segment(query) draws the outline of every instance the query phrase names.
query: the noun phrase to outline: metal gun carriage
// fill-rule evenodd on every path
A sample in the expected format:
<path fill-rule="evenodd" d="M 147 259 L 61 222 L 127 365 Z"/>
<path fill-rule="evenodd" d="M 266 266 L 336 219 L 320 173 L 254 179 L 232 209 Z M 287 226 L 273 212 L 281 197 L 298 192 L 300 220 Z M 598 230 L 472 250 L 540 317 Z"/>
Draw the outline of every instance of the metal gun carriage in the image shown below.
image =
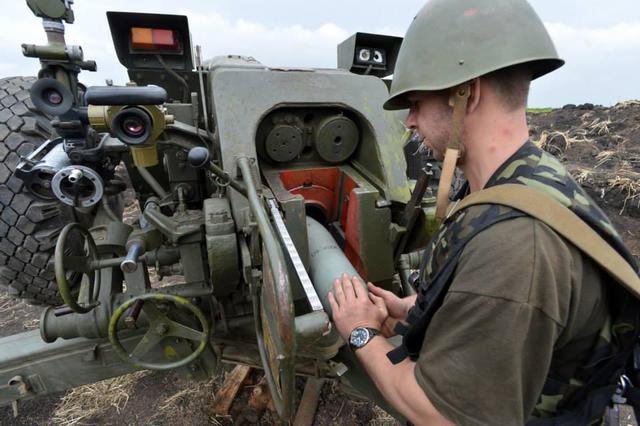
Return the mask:
<path fill-rule="evenodd" d="M 202 61 L 199 47 L 193 49 L 185 16 L 109 12 L 107 16 L 119 61 L 126 67 L 131 81 L 126 87 L 84 87 L 77 78 L 81 70 L 95 70 L 96 62 L 84 60 L 82 49 L 65 43 L 63 22 L 72 23 L 74 16 L 66 1 L 27 0 L 32 11 L 42 19 L 49 43 L 43 46 L 23 45 L 23 54 L 40 59 L 42 66 L 37 81 L 8 82 L 23 87 L 15 114 L 29 124 L 12 132 L 22 138 L 11 167 L 10 197 L 0 197 L 3 212 L 1 280 L 18 296 L 48 305 L 41 317 L 39 330 L 0 339 L 0 403 L 10 403 L 142 369 L 179 369 L 189 378 L 200 379 L 212 376 L 221 360 L 263 367 L 279 416 L 289 418 L 293 410 L 295 374 L 337 378 L 385 404 L 331 324 L 326 296 L 337 274 L 346 271 L 399 293 L 411 293 L 410 274 L 420 259 L 414 252 L 426 241 L 428 226 L 421 204 L 429 175 L 422 172 L 412 196 L 407 179 L 401 128 L 396 117 L 381 110 L 389 91 L 382 77 L 392 74 L 400 38 L 358 33 L 339 46 L 338 69 L 288 69 L 268 67 L 252 58 L 230 55 Z M 128 186 L 133 188 L 140 208 L 134 223 L 123 223 L 121 195 Z M 179 282 L 168 286 L 153 285 L 150 276 L 180 276 Z M 38 127 L 39 142 L 26 130 Z M 72 366 L 74 374 L 59 374 Z"/>

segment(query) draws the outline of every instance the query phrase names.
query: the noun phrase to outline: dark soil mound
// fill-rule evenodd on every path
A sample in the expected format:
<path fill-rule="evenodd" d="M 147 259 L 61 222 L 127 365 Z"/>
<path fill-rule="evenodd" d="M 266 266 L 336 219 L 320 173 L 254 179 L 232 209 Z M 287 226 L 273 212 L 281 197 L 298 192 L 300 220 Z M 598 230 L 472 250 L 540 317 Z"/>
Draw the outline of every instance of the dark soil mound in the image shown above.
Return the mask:
<path fill-rule="evenodd" d="M 564 108 L 545 113 L 529 113 L 531 139 L 540 146 L 560 159 L 576 179 L 605 211 L 613 221 L 626 243 L 636 256 L 640 256 L 640 101 L 627 101 L 611 107 L 595 106 L 591 104 L 565 106 Z"/>

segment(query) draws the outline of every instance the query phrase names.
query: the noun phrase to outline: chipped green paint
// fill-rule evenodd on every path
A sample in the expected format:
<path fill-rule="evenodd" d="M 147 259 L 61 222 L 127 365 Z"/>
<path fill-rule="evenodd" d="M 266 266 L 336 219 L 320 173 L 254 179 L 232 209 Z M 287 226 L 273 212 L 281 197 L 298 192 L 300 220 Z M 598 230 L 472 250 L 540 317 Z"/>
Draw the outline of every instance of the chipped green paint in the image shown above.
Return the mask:
<path fill-rule="evenodd" d="M 378 141 L 377 145 L 380 153 L 387 186 L 386 191 L 388 198 L 397 202 L 406 203 L 410 198 L 411 193 L 409 183 L 405 173 L 406 165 L 403 148 L 407 141 L 407 132 L 397 115 L 397 114 L 386 111 L 376 111 L 382 113 L 384 126 L 375 131 L 382 131 L 378 136 Z"/>
<path fill-rule="evenodd" d="M 178 357 L 178 353 L 175 348 L 169 345 L 168 345 L 163 348 L 163 352 L 166 359 L 172 360 Z"/>
<path fill-rule="evenodd" d="M 385 158 L 385 170 L 387 174 L 394 173 L 398 175 L 396 178 L 388 182 L 390 194 L 393 194 L 393 198 L 397 199 L 405 202 L 409 200 L 411 192 L 408 180 L 404 174 L 406 167 L 406 160 L 404 156 L 403 148 L 406 144 L 411 136 L 411 132 L 407 130 L 400 132 L 396 132 L 391 130 L 397 130 L 397 127 L 390 126 L 390 131 L 385 133 L 385 140 L 390 141 L 388 144 L 382 144 L 381 149 Z"/>

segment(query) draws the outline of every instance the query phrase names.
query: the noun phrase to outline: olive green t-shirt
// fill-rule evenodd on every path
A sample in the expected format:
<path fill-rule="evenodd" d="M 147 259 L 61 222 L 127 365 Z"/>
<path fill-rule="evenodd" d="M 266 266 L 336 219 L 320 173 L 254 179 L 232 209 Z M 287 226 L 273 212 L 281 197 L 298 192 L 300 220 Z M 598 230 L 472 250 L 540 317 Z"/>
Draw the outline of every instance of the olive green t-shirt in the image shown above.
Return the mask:
<path fill-rule="evenodd" d="M 496 224 L 474 237 L 466 246 L 460 257 L 450 289 L 428 328 L 415 370 L 417 381 L 437 410 L 458 425 L 518 425 L 526 422 L 538 400 L 547 374 L 561 380 L 570 378 L 578 367 L 584 363 L 597 339 L 608 312 L 604 287 L 605 277 L 593 262 L 543 223 L 530 217 L 521 217 Z"/>

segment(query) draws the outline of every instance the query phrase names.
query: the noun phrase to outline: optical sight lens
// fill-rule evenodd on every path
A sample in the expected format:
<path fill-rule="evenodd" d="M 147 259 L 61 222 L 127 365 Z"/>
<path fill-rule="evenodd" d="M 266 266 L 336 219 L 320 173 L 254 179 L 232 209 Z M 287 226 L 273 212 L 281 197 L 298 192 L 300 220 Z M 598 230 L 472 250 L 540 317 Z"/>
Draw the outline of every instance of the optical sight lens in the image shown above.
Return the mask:
<path fill-rule="evenodd" d="M 57 91 L 53 89 L 48 89 L 50 90 L 45 91 L 44 96 L 47 102 L 54 105 L 59 105 L 62 103 L 63 99 L 61 94 Z"/>
<path fill-rule="evenodd" d="M 139 136 L 144 132 L 145 128 L 144 124 L 139 119 L 135 117 L 131 117 L 124 120 L 123 125 L 125 132 L 133 136 Z"/>

